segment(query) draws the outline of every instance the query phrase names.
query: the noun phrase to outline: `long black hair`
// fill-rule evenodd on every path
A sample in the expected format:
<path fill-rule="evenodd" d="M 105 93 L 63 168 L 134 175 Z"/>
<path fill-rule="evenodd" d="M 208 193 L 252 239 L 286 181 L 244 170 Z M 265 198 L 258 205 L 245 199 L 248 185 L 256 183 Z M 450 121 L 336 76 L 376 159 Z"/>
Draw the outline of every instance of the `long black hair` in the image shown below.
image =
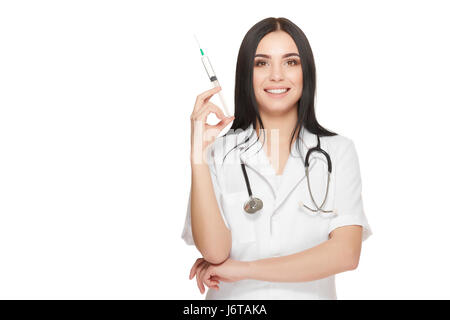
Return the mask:
<path fill-rule="evenodd" d="M 290 144 L 291 146 L 293 139 L 299 137 L 302 125 L 310 132 L 319 136 L 332 136 L 337 134 L 329 131 L 320 125 L 316 119 L 315 110 L 316 72 L 313 54 L 307 38 L 301 29 L 291 21 L 285 18 L 275 18 L 271 17 L 262 20 L 254 25 L 246 34 L 240 46 L 237 62 L 235 84 L 235 119 L 230 129 L 222 138 L 239 129 L 246 130 L 252 123 L 254 130 L 258 121 L 261 130 L 265 128 L 259 113 L 255 96 L 253 84 L 253 74 L 254 60 L 257 47 L 262 38 L 269 33 L 280 30 L 284 31 L 290 35 L 294 41 L 298 49 L 302 68 L 303 78 L 303 88 L 301 97 L 297 105 L 298 117 L 296 125 L 292 133 Z M 297 131 L 297 137 L 294 136 Z"/>

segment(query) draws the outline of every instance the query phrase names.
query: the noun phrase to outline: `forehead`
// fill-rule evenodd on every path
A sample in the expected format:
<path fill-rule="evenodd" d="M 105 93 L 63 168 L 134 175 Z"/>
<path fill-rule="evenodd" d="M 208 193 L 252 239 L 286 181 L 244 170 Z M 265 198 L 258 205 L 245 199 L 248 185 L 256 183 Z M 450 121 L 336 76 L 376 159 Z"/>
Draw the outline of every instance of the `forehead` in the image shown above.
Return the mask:
<path fill-rule="evenodd" d="M 280 55 L 284 54 L 288 52 L 292 52 L 299 53 L 296 45 L 294 41 L 289 34 L 283 31 L 276 31 L 266 34 L 261 40 L 258 45 L 256 50 L 256 54 L 260 53 L 262 54 L 275 55 Z"/>

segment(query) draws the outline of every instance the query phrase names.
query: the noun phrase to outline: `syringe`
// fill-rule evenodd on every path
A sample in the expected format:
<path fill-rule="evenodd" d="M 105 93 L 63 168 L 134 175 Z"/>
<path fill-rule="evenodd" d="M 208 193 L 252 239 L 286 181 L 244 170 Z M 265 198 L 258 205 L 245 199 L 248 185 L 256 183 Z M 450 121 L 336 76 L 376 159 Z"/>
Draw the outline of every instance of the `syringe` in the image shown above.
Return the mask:
<path fill-rule="evenodd" d="M 202 57 L 201 59 L 207 73 L 208 77 L 215 87 L 216 87 L 220 86 L 219 82 L 210 62 L 208 58 L 204 53 L 197 38 L 194 33 L 194 36 L 199 46 Z M 223 96 L 222 91 L 219 91 L 219 97 L 225 112 L 225 116 L 227 117 L 231 116 L 231 114 L 228 109 Z"/>

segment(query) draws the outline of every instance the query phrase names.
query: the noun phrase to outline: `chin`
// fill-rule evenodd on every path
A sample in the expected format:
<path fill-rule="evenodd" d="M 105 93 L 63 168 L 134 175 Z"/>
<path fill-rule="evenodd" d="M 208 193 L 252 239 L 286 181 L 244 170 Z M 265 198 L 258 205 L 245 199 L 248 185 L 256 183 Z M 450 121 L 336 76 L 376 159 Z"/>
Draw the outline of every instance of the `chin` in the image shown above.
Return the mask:
<path fill-rule="evenodd" d="M 272 106 L 263 108 L 263 112 L 268 114 L 275 115 L 281 115 L 285 114 L 289 112 L 291 108 L 289 107 L 283 106 L 277 107 L 272 105 Z"/>

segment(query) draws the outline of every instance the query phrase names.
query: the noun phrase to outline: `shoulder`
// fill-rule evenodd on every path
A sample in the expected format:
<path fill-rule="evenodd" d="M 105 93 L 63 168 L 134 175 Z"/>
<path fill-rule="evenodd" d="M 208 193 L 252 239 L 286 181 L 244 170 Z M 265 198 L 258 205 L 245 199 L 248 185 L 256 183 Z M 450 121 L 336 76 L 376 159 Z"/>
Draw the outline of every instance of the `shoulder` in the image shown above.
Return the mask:
<path fill-rule="evenodd" d="M 348 155 L 354 153 L 356 156 L 356 150 L 354 142 L 351 138 L 343 135 L 338 134 L 333 136 L 324 136 L 320 138 L 322 143 L 323 143 L 325 148 L 327 149 L 330 154 L 334 155 L 335 159 L 345 158 L 347 154 Z"/>

